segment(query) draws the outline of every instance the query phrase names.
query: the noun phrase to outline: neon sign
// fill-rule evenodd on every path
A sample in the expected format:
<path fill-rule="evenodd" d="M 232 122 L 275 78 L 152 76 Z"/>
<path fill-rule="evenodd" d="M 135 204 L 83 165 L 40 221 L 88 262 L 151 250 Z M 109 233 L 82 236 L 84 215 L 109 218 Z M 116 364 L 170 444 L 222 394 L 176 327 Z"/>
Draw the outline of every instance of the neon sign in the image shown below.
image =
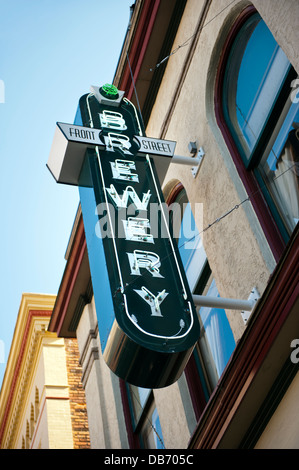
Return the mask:
<path fill-rule="evenodd" d="M 145 388 L 156 388 L 169 385 L 179 378 L 199 337 L 199 324 L 196 312 L 175 241 L 172 236 L 168 213 L 158 179 L 152 154 L 173 156 L 174 147 L 172 142 L 147 138 L 135 107 L 114 87 L 107 85 L 81 97 L 74 128 L 90 129 L 89 139 L 96 135 L 98 143 L 86 148 L 78 182 L 94 293 L 103 358 L 114 373 L 128 382 Z"/>

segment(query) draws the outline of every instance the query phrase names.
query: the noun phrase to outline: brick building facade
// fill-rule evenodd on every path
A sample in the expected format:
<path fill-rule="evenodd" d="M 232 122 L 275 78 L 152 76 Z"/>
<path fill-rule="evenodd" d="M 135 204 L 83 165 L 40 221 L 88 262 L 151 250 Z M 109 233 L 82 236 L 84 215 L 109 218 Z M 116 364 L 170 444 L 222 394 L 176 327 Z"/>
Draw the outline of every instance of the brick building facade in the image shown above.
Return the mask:
<path fill-rule="evenodd" d="M 63 339 L 48 331 L 48 324 L 56 296 L 32 294 L 23 294 L 17 320 L 16 325 L 0 395 L 0 449 L 83 449 L 90 447 L 89 430 L 86 409 L 85 393 L 81 383 L 82 369 L 79 363 L 79 358 L 77 340 L 73 338 Z"/>

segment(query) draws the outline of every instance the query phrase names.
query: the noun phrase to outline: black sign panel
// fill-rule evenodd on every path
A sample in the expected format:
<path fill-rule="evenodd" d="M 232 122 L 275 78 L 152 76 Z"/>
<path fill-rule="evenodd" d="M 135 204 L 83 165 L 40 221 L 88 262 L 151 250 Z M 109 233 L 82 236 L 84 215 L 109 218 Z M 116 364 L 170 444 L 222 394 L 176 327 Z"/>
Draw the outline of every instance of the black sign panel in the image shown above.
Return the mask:
<path fill-rule="evenodd" d="M 134 105 L 124 98 L 118 107 L 101 103 L 92 95 L 86 95 L 80 100 L 77 124 L 102 130 L 101 138 L 106 146 L 106 151 L 98 147 L 87 151 L 80 181 L 80 193 L 99 328 L 103 356 L 107 364 L 118 376 L 135 385 L 150 388 L 157 388 L 171 384 L 180 376 L 199 336 L 199 323 L 176 244 L 171 234 L 168 211 L 161 191 L 153 162 L 149 155 L 144 156 L 138 155 L 139 143 L 135 136 L 144 136 L 144 131 Z"/>

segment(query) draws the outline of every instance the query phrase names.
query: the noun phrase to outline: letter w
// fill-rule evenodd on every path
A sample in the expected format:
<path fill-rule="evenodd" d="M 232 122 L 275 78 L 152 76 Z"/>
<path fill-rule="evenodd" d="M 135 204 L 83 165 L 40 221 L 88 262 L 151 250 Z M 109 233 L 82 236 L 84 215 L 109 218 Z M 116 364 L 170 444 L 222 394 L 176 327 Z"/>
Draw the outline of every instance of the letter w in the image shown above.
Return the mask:
<path fill-rule="evenodd" d="M 151 195 L 149 190 L 147 193 L 143 193 L 143 197 L 141 201 L 139 197 L 133 187 L 127 186 L 123 193 L 122 198 L 118 193 L 113 185 L 111 183 L 110 188 L 105 188 L 114 203 L 118 208 L 126 208 L 128 205 L 128 201 L 130 198 L 138 210 L 147 210 L 148 203 Z"/>

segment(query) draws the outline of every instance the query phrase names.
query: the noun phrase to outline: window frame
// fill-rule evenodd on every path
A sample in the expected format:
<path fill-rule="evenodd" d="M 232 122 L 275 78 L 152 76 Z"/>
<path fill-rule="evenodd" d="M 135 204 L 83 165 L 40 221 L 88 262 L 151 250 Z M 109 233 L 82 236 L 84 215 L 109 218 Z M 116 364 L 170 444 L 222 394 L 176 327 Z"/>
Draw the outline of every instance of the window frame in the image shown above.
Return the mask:
<path fill-rule="evenodd" d="M 234 126 L 240 125 L 237 116 L 234 118 L 230 113 L 230 105 L 223 107 L 224 116 L 231 133 L 237 144 L 240 154 L 247 169 L 254 169 L 259 162 L 261 156 L 273 132 L 273 123 L 277 123 L 281 114 L 281 109 L 285 106 L 290 94 L 290 83 L 298 76 L 288 60 L 287 70 L 281 83 L 279 89 L 275 90 L 276 100 L 271 105 L 267 117 L 257 138 L 250 155 L 246 155 L 246 152 L 243 147 L 241 140 L 238 136 L 239 130 Z M 244 53 L 247 48 L 247 44 L 251 39 L 251 34 L 253 35 L 260 22 L 264 24 L 271 34 L 272 34 L 268 27 L 259 14 L 256 12 L 250 16 L 242 26 L 235 37 L 228 58 L 224 73 L 223 94 L 228 96 L 227 90 L 236 87 L 237 92 L 237 81 L 234 85 L 231 83 L 227 84 L 226 74 L 230 74 L 231 60 L 236 61 L 237 67 L 241 67 L 244 55 L 240 57 L 237 51 L 240 43 L 244 49 Z M 250 37 L 239 38 L 240 33 L 245 25 L 250 32 Z M 282 50 L 273 37 L 276 45 L 275 51 Z M 231 58 L 231 54 L 238 56 Z M 236 120 L 235 125 L 232 121 Z M 245 47 L 243 43 L 245 41 Z"/>
<path fill-rule="evenodd" d="M 131 385 L 127 383 L 126 384 L 127 392 L 129 403 L 131 415 L 133 431 L 138 434 L 140 431 L 148 413 L 148 412 L 154 401 L 153 392 L 152 390 L 149 390 L 145 400 L 144 405 L 140 404 L 141 411 L 140 412 L 137 417 L 134 409 L 134 405 L 133 400 L 134 402 L 133 394 L 131 390 Z"/>
<path fill-rule="evenodd" d="M 198 421 L 216 386 L 221 375 L 211 373 L 211 369 L 206 361 L 207 358 L 202 351 L 202 343 L 199 344 L 201 340 L 199 337 L 197 343 L 184 370 L 185 375 L 195 416 Z M 203 261 L 201 256 L 196 260 L 201 259 L 202 263 L 190 263 L 191 271 L 188 275 L 186 270 L 188 282 L 191 280 L 190 288 L 193 294 L 203 294 L 213 280 L 213 275 L 207 258 L 205 253 L 205 260 Z M 170 209 L 173 203 L 178 202 L 181 206 L 181 224 L 185 214 L 184 211 L 186 208 L 185 203 L 190 202 L 186 190 L 181 182 L 177 182 L 166 198 L 166 202 Z M 212 363 L 216 360 L 211 352 Z M 179 249 L 180 242 L 177 240 Z M 170 217 L 172 221 L 173 212 Z M 225 309 L 221 309 L 226 314 Z M 193 272 L 195 267 L 196 273 Z M 207 341 L 207 336 L 204 340 Z M 215 371 L 216 369 L 216 362 L 215 363 Z"/>
<path fill-rule="evenodd" d="M 247 169 L 242 158 L 237 144 L 230 130 L 225 118 L 223 96 L 222 90 L 223 90 L 225 72 L 232 46 L 239 32 L 245 24 L 257 11 L 253 5 L 249 5 L 242 10 L 232 26 L 227 36 L 223 46 L 221 55 L 218 63 L 218 67 L 215 79 L 214 94 L 214 106 L 216 122 L 221 132 L 239 175 L 250 198 L 252 205 L 276 262 L 280 259 L 286 246 L 286 239 L 269 206 L 266 195 L 261 191 L 260 182 L 252 166 L 255 160 Z M 277 101 L 271 112 L 276 113 L 279 108 L 279 104 Z M 268 128 L 265 132 L 270 132 Z"/>
<path fill-rule="evenodd" d="M 148 389 L 148 393 L 143 405 L 141 405 L 141 410 L 137 418 L 135 414 L 132 393 L 130 387 L 132 386 L 122 379 L 119 379 L 120 392 L 121 392 L 122 405 L 130 450 L 131 449 L 146 449 L 144 438 L 146 428 L 153 414 L 157 409 L 155 403 L 154 394 L 152 389 Z M 157 434 L 160 441 L 164 449 L 164 443 L 162 435 Z"/>
<path fill-rule="evenodd" d="M 256 161 L 255 165 L 252 170 L 260 186 L 263 186 L 263 193 L 269 207 L 274 217 L 278 227 L 286 243 L 287 243 L 290 238 L 293 229 L 289 228 L 287 218 L 283 218 L 280 213 L 280 208 L 279 210 L 278 204 L 272 196 L 270 191 L 268 187 L 263 178 L 263 172 L 262 165 L 264 159 L 267 159 L 268 155 L 266 152 L 270 139 L 272 139 L 274 133 L 274 143 L 278 137 L 280 131 L 278 131 L 276 135 L 272 126 L 272 132 L 269 132 L 268 140 L 264 142 L 264 146 L 261 150 L 261 157 Z M 289 104 L 290 106 L 290 87 L 287 83 L 286 89 L 288 90 L 288 93 L 285 92 L 286 100 L 284 101 L 280 99 L 282 107 L 280 108 L 280 112 L 283 108 L 283 106 L 290 109 Z M 279 120 L 282 114 L 281 113 L 277 116 L 276 121 L 271 121 L 274 122 L 274 128 L 279 125 Z M 295 75 L 294 74 L 290 74 L 291 78 Z M 284 123 L 286 120 L 286 116 L 283 121 Z M 269 119 L 271 119 L 271 115 Z"/>
<path fill-rule="evenodd" d="M 297 77 L 297 73 L 288 61 L 285 74 L 280 86 L 275 92 L 276 100 L 272 103 L 260 133 L 257 137 L 252 149 L 248 154 L 243 147 L 242 140 L 238 135 L 238 130 L 235 126 L 240 126 L 236 116 L 234 119 L 234 109 L 231 114 L 231 106 L 235 104 L 229 102 L 229 90 L 232 86 L 227 80 L 226 76 L 231 74 L 231 60 L 235 60 L 240 67 L 247 47 L 248 37 L 238 39 L 244 27 L 246 27 L 245 35 L 250 30 L 250 35 L 249 40 L 261 21 L 268 28 L 266 24 L 258 13 L 253 13 L 242 26 L 236 36 L 230 51 L 224 73 L 223 88 L 222 87 L 223 99 L 223 115 L 232 136 L 238 149 L 241 158 L 246 169 L 252 171 L 268 205 L 280 232 L 285 242 L 289 240 L 290 234 L 288 229 L 288 225 L 281 214 L 267 186 L 264 182 L 260 165 L 265 156 L 268 145 L 282 116 L 282 112 L 285 108 L 290 106 L 290 90 L 292 81 Z M 238 43 L 244 42 L 241 51 L 238 51 Z M 281 49 L 274 38 L 277 50 Z M 244 55 L 239 55 L 244 49 Z M 233 55 L 237 53 L 237 58 Z M 238 85 L 236 80 L 235 86 Z"/>

